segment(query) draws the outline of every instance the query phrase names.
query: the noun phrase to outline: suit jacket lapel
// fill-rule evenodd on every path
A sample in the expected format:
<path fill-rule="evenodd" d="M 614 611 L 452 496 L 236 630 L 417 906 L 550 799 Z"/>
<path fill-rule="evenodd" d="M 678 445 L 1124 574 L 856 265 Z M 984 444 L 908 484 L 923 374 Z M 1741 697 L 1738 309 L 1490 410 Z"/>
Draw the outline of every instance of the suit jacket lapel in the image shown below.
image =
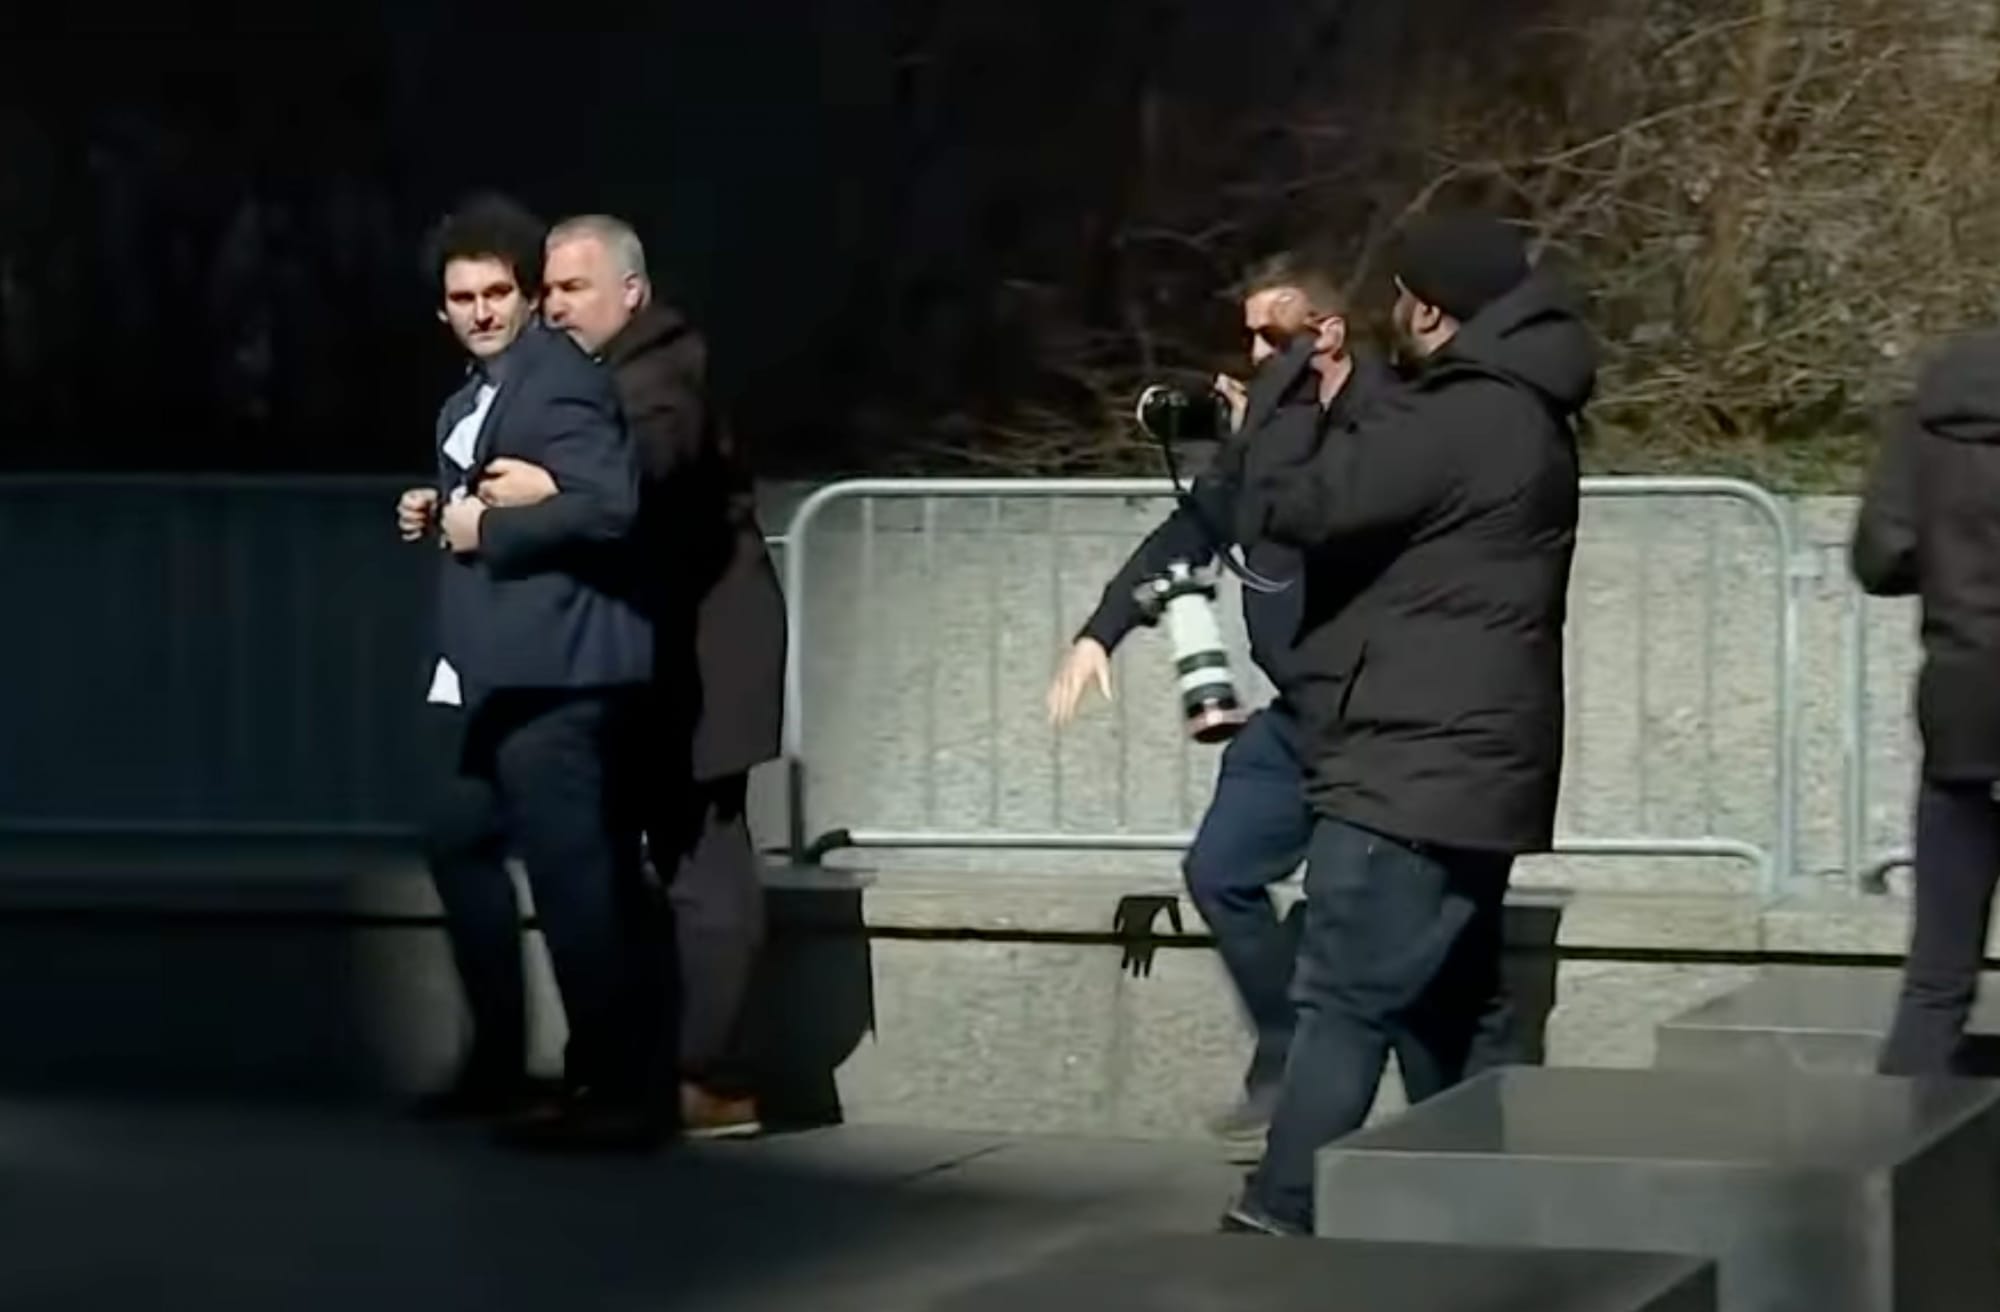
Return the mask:
<path fill-rule="evenodd" d="M 457 423 L 476 398 L 477 379 L 470 378 L 448 397 L 440 407 L 435 425 L 433 460 L 442 481 L 447 487 L 454 486 L 463 481 L 465 474 L 445 452 L 445 445 Z"/>
<path fill-rule="evenodd" d="M 521 342 L 513 351 L 503 378 L 483 420 L 475 445 L 472 469 L 474 476 L 490 462 L 501 424 L 512 401 L 519 393 L 532 368 L 531 343 Z M 523 332 L 535 332 L 535 327 L 531 326 Z"/>
<path fill-rule="evenodd" d="M 496 438 L 506 410 L 518 387 L 518 375 L 499 388 L 484 418 L 475 444 L 471 472 L 475 477 L 492 459 Z"/>

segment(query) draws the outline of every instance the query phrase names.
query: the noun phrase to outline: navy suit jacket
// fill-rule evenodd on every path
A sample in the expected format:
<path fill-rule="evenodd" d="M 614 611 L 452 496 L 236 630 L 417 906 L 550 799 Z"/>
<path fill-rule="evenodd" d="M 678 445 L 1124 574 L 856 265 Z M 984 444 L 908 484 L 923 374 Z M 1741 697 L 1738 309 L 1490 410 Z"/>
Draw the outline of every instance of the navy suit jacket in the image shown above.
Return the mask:
<path fill-rule="evenodd" d="M 440 412 L 436 436 L 440 489 L 447 501 L 460 486 L 469 489 L 488 462 L 504 456 L 532 462 L 551 471 L 560 491 L 539 506 L 489 509 L 482 518 L 480 548 L 467 556 L 441 553 L 439 596 L 440 648 L 460 677 L 466 706 L 499 689 L 571 689 L 643 684 L 651 677 L 651 626 L 634 599 L 627 537 L 638 513 L 639 463 L 623 425 L 611 380 L 562 333 L 534 324 L 491 367 L 498 390 L 483 421 L 469 472 L 443 454 L 443 442 L 461 415 L 468 414 L 483 377 L 475 371 Z"/>

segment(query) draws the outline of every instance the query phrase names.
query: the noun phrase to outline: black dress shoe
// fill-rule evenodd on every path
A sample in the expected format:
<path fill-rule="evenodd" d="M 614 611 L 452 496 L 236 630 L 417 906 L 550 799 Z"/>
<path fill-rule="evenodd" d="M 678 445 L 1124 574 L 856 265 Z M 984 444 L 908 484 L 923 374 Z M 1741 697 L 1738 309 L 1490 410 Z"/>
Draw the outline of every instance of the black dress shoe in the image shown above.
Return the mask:
<path fill-rule="evenodd" d="M 521 1116 L 559 1096 L 560 1088 L 554 1082 L 533 1080 L 523 1075 L 504 1077 L 466 1071 L 446 1088 L 419 1097 L 410 1110 L 417 1120 L 437 1121 L 496 1120 Z"/>
<path fill-rule="evenodd" d="M 561 1099 L 549 1102 L 503 1121 L 496 1129 L 496 1140 L 508 1147 L 529 1151 L 557 1153 L 599 1153 L 644 1152 L 659 1146 L 667 1136 L 660 1115 L 640 1096 L 616 1096 L 588 1087 L 572 1089 Z"/>

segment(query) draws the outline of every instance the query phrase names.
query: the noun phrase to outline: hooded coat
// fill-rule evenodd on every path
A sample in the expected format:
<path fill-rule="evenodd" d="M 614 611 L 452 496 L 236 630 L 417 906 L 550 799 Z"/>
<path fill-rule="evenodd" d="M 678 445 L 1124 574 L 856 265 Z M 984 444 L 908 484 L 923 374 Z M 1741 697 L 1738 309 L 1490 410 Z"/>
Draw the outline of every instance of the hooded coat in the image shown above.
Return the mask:
<path fill-rule="evenodd" d="M 2000 779 L 2000 329 L 1966 336 L 1948 345 L 1921 373 L 1914 405 L 1898 417 L 1871 470 L 1851 551 L 1852 570 L 1863 587 L 1874 595 L 1917 595 L 1921 598 L 1923 663 L 1918 681 L 1917 717 L 1924 744 L 1924 773 L 1941 782 L 1993 782 Z"/>
<path fill-rule="evenodd" d="M 1319 813 L 1405 841 L 1508 854 L 1544 850 L 1551 844 L 1564 741 L 1563 627 L 1579 507 L 1579 471 L 1572 424 L 1593 390 L 1598 350 L 1565 291 L 1551 276 L 1538 273 L 1479 312 L 1388 401 L 1352 430 L 1320 444 L 1274 427 L 1247 454 L 1240 534 L 1292 544 L 1304 554 L 1309 580 L 1297 651 L 1298 702 L 1310 761 L 1309 797 Z M 1290 369 L 1259 376 L 1246 429 L 1300 384 L 1307 365 L 1302 351 Z"/>

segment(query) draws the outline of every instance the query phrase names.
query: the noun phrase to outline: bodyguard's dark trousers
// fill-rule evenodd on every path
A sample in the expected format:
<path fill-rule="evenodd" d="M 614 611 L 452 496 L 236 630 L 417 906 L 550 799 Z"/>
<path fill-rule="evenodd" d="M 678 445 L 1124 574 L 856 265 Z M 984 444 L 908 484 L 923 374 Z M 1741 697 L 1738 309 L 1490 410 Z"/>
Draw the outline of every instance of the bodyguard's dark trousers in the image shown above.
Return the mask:
<path fill-rule="evenodd" d="M 1911 943 L 1897 1015 L 1879 1063 L 1883 1073 L 1906 1076 L 1951 1074 L 1956 1070 L 1966 1024 L 1976 993 L 1996 884 L 2000 877 L 2000 808 L 1988 783 L 1947 784 L 1922 781 L 1915 816 L 1915 906 Z"/>
<path fill-rule="evenodd" d="M 459 716 L 463 741 L 440 797 L 431 838 L 430 867 L 445 908 L 451 946 L 474 1019 L 473 1067 L 482 1075 L 517 1077 L 525 1067 L 526 1031 L 519 906 L 503 861 L 511 850 L 522 859 L 571 1030 L 566 1073 L 569 1081 L 618 1094 L 640 1095 L 651 1064 L 657 1022 L 637 971 L 636 938 L 643 924 L 639 842 L 621 738 L 632 731 L 631 697 L 619 693 L 501 691 Z"/>
<path fill-rule="evenodd" d="M 1305 858 L 1316 820 L 1304 797 L 1305 769 L 1297 750 L 1299 725 L 1281 703 L 1253 714 L 1223 753 L 1215 794 L 1182 866 L 1189 894 L 1216 938 L 1219 951 L 1255 1031 L 1256 1043 L 1244 1086 L 1251 1102 L 1275 1101 L 1293 1036 L 1295 1015 L 1290 988 L 1298 946 L 1298 916 L 1281 922 L 1274 910 L 1269 887 L 1291 875 Z"/>
<path fill-rule="evenodd" d="M 745 814 L 747 776 L 739 774 L 709 781 L 688 781 L 666 790 L 648 825 L 648 848 L 671 920 L 672 969 L 667 982 L 668 1015 L 676 1030 L 680 1075 L 721 1096 L 742 1096 L 752 1091 L 744 1014 L 765 931 L 764 887 Z"/>
<path fill-rule="evenodd" d="M 1512 857 L 1408 844 L 1325 818 L 1312 833 L 1306 878 L 1306 915 L 1295 986 L 1300 1017 L 1263 1161 L 1250 1183 L 1249 1203 L 1281 1224 L 1310 1231 L 1315 1152 L 1361 1126 L 1374 1103 L 1389 1054 L 1394 1050 L 1410 1103 L 1427 1100 L 1479 1070 L 1511 1060 L 1511 1020 L 1501 981 L 1504 903 Z"/>

